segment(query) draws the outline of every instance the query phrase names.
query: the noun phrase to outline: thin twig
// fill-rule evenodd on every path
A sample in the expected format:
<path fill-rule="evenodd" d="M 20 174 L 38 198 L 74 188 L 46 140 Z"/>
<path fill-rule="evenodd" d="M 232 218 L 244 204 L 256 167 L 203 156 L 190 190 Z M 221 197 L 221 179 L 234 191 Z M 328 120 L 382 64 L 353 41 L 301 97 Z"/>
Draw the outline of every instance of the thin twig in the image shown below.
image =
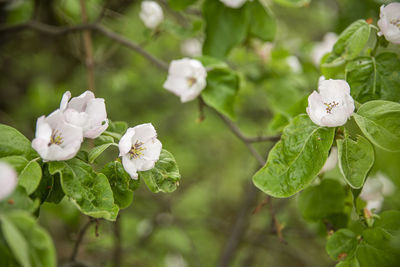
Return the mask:
<path fill-rule="evenodd" d="M 257 200 L 257 197 L 260 191 L 249 181 L 247 185 L 247 190 L 244 195 L 244 199 L 235 220 L 234 224 L 227 240 L 220 255 L 219 260 L 218 267 L 225 267 L 229 266 L 235 254 L 235 252 L 246 230 L 246 228 L 249 222 L 252 207 L 254 206 Z"/>
<path fill-rule="evenodd" d="M 149 53 L 140 46 L 123 36 L 118 34 L 99 24 L 85 24 L 73 26 L 62 26 L 60 27 L 49 25 L 34 21 L 29 22 L 10 26 L 0 27 L 0 33 L 13 33 L 23 31 L 28 29 L 37 31 L 46 34 L 50 35 L 59 36 L 65 34 L 87 30 L 96 31 L 109 38 L 133 50 L 141 55 L 153 63 L 159 68 L 164 70 L 168 70 L 168 64 L 161 60 L 156 58 Z"/>
<path fill-rule="evenodd" d="M 89 30 L 84 30 L 82 34 L 83 38 L 85 54 L 85 62 L 87 69 L 88 86 L 88 90 L 94 91 L 95 89 L 95 81 L 94 66 L 93 51 L 93 47 L 91 35 L 91 31 Z M 88 19 L 86 7 L 86 0 L 80 0 L 80 4 L 82 19 L 83 24 L 88 24 Z"/>
<path fill-rule="evenodd" d="M 225 123 L 230 129 L 246 146 L 250 152 L 255 158 L 261 167 L 262 166 L 265 164 L 265 160 L 263 158 L 255 149 L 251 144 L 240 130 L 237 125 L 236 125 L 224 115 L 218 112 L 215 113 L 225 122 Z"/>
<path fill-rule="evenodd" d="M 94 219 L 89 217 L 89 219 L 81 229 L 78 234 L 77 239 L 74 245 L 73 250 L 70 257 L 70 261 L 73 262 L 74 262 L 78 253 L 79 249 L 80 246 L 83 240 L 83 238 L 90 225 L 96 221 Z"/>

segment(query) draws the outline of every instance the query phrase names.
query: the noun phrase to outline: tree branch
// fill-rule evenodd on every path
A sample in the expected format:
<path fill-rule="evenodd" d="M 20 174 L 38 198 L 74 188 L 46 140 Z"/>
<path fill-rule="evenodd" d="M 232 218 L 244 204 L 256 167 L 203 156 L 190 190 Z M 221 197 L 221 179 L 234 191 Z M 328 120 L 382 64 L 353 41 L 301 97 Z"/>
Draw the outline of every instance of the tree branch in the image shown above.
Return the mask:
<path fill-rule="evenodd" d="M 85 24 L 73 26 L 62 26 L 60 27 L 49 25 L 34 21 L 31 21 L 26 23 L 10 26 L 6 26 L 0 27 L 0 33 L 14 33 L 27 30 L 33 30 L 44 34 L 56 36 L 87 30 L 94 31 L 98 32 L 107 37 L 138 53 L 153 63 L 159 68 L 164 70 L 168 70 L 168 64 L 161 60 L 156 58 L 149 53 L 137 44 L 131 41 L 125 37 L 114 32 L 103 26 L 99 24 Z"/>
<path fill-rule="evenodd" d="M 83 238 L 90 225 L 96 221 L 97 220 L 90 217 L 89 218 L 89 219 L 79 232 L 78 235 L 77 239 L 74 245 L 73 250 L 71 254 L 70 259 L 71 262 L 75 262 L 77 254 L 78 254 L 79 248 L 83 240 Z"/>

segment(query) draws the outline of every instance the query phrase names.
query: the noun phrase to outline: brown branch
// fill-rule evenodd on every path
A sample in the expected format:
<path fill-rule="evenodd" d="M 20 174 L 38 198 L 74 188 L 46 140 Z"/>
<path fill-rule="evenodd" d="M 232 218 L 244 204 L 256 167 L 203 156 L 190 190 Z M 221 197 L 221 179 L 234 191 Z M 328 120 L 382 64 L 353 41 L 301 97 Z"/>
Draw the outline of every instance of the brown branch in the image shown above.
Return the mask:
<path fill-rule="evenodd" d="M 114 32 L 103 26 L 99 24 L 85 24 L 73 26 L 63 26 L 59 27 L 45 24 L 38 22 L 33 21 L 25 23 L 11 26 L 6 26 L 0 27 L 0 33 L 5 33 L 9 34 L 27 30 L 34 30 L 44 34 L 55 36 L 60 36 L 66 34 L 82 31 L 86 30 L 95 31 L 134 51 L 138 53 L 153 63 L 158 67 L 163 70 L 168 70 L 168 64 L 161 60 L 156 58 L 149 53 L 137 44 L 131 41 L 127 38 Z"/>
<path fill-rule="evenodd" d="M 82 34 L 83 36 L 84 47 L 85 53 L 85 62 L 87 69 L 88 72 L 87 76 L 88 80 L 88 90 L 93 91 L 95 90 L 95 81 L 94 66 L 93 51 L 93 47 L 91 35 L 91 31 L 89 30 L 84 30 Z M 82 20 L 83 24 L 88 24 L 88 19 L 86 7 L 86 0 L 80 0 L 80 5 L 82 17 Z"/>
<path fill-rule="evenodd" d="M 88 229 L 90 225 L 96 221 L 97 220 L 90 217 L 89 216 L 89 220 L 86 223 L 81 229 L 78 234 L 78 236 L 73 248 L 73 250 L 71 254 L 70 259 L 71 262 L 75 262 L 75 260 L 79 250 L 79 248 L 83 240 L 83 238 Z"/>
<path fill-rule="evenodd" d="M 241 131 L 236 124 L 235 124 L 228 118 L 222 114 L 216 111 L 216 113 L 225 123 L 234 134 L 244 143 L 250 152 L 255 158 L 261 167 L 262 166 L 265 164 L 265 160 L 263 158 L 255 149 L 251 144 L 251 143 L 247 141 L 247 139 Z"/>
<path fill-rule="evenodd" d="M 220 255 L 219 260 L 218 267 L 225 267 L 229 266 L 235 254 L 237 248 L 245 232 L 250 219 L 251 211 L 257 200 L 258 195 L 260 191 L 254 186 L 250 180 L 247 185 L 247 190 L 244 195 L 244 199 L 235 220 L 234 224 L 227 240 Z"/>

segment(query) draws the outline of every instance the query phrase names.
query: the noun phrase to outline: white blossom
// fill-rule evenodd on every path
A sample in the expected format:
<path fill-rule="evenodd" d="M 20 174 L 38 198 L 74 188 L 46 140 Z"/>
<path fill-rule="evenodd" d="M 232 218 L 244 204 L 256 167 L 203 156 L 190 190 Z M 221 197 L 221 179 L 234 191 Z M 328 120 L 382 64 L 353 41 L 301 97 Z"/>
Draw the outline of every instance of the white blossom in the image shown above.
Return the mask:
<path fill-rule="evenodd" d="M 299 60 L 296 56 L 290 56 L 286 58 L 286 61 L 292 71 L 292 72 L 297 73 L 301 73 L 303 69 L 301 64 Z"/>
<path fill-rule="evenodd" d="M 395 190 L 395 186 L 392 181 L 383 174 L 378 172 L 376 175 L 367 179 L 363 187 L 360 197 L 362 200 L 366 201 L 367 205 L 367 209 L 371 210 L 373 209 L 378 213 L 381 209 L 382 205 L 384 201 L 384 196 L 389 196 L 393 194 Z"/>
<path fill-rule="evenodd" d="M 233 8 L 239 8 L 248 0 L 219 0 L 223 3 L 228 7 Z"/>
<path fill-rule="evenodd" d="M 128 129 L 121 139 L 119 143 L 119 148 L 120 154 L 118 155 L 122 157 L 122 163 L 124 168 L 130 175 L 133 179 L 137 179 L 138 176 L 137 171 L 146 171 L 152 169 L 159 158 L 161 152 L 162 146 L 161 142 L 157 138 L 157 134 L 151 122 L 146 124 L 142 124 Z"/>
<path fill-rule="evenodd" d="M 67 101 L 71 98 L 71 94 L 68 90 L 63 96 L 60 106 L 60 109 L 64 112 L 66 121 L 71 124 L 82 128 L 84 137 L 94 139 L 101 135 L 108 127 L 108 122 L 106 109 L 105 102 L 103 98 L 95 98 L 94 94 L 90 91 L 87 91 L 77 97 L 72 98 L 69 102 Z"/>
<path fill-rule="evenodd" d="M 79 150 L 83 139 L 82 128 L 73 125 L 66 122 L 64 113 L 60 110 L 56 110 L 47 117 L 43 116 L 37 119 L 35 139 L 32 142 L 32 146 L 39 154 L 44 161 L 56 161 L 67 160 L 73 158 Z"/>
<path fill-rule="evenodd" d="M 335 127 L 343 125 L 347 122 L 348 118 L 353 114 L 355 108 L 353 99 L 350 94 L 350 88 L 347 82 L 343 80 L 332 80 L 334 79 L 324 80 L 322 77 L 318 87 L 319 93 L 315 91 L 308 97 L 308 106 L 306 110 L 311 120 L 316 124 L 320 126 Z"/>
<path fill-rule="evenodd" d="M 15 189 L 17 185 L 17 174 L 15 170 L 12 166 L 5 162 L 0 162 L 0 200 L 2 200 L 8 197 Z"/>
<path fill-rule="evenodd" d="M 334 169 L 336 166 L 338 162 L 338 151 L 337 147 L 332 147 L 332 148 L 328 157 L 323 167 L 320 172 L 320 173 L 327 172 Z"/>
<path fill-rule="evenodd" d="M 325 54 L 329 53 L 333 48 L 334 45 L 338 39 L 337 33 L 329 32 L 324 35 L 324 36 L 322 41 L 317 43 L 314 47 L 311 54 L 312 60 L 315 65 L 319 67 L 321 60 Z"/>
<path fill-rule="evenodd" d="M 383 34 L 388 41 L 396 44 L 400 44 L 400 3 L 391 3 L 386 6 L 382 5 L 380 9 L 380 18 L 377 23 L 381 31 L 379 35 Z"/>
<path fill-rule="evenodd" d="M 143 1 L 141 4 L 141 10 L 139 15 L 141 19 L 147 28 L 151 29 L 155 29 L 156 28 L 160 25 L 164 18 L 163 11 L 159 4 L 157 2 L 153 1 Z"/>
<path fill-rule="evenodd" d="M 191 57 L 201 56 L 202 52 L 202 42 L 198 39 L 194 38 L 190 38 L 183 41 L 181 45 L 181 51 L 183 55 Z"/>
<path fill-rule="evenodd" d="M 181 102 L 187 102 L 192 100 L 196 98 L 206 86 L 206 82 L 207 72 L 201 62 L 194 59 L 185 58 L 178 60 L 174 60 L 170 63 L 168 76 L 166 81 L 163 86 L 167 90 L 171 92 L 180 97 Z"/>

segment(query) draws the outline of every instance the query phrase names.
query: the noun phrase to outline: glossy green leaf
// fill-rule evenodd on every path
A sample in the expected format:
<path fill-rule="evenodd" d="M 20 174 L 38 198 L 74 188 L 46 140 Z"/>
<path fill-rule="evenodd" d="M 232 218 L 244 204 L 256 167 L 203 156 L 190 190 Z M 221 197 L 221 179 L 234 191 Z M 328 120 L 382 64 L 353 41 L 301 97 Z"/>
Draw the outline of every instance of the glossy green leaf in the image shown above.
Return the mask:
<path fill-rule="evenodd" d="M 172 192 L 176 190 L 179 185 L 179 181 L 181 177 L 179 171 L 177 164 L 173 155 L 169 152 L 163 149 L 159 159 L 156 163 L 154 168 L 148 171 L 139 172 L 140 179 L 144 181 L 150 190 L 155 193 L 162 192 Z"/>
<path fill-rule="evenodd" d="M 32 149 L 30 141 L 17 130 L 9 126 L 0 123 L 0 148 L 1 146 L 0 154 L 0 158 L 8 156 L 17 155 L 23 156 L 29 160 L 30 160 L 38 156 L 37 155 L 36 152 Z"/>
<path fill-rule="evenodd" d="M 113 193 L 115 204 L 117 204 L 121 210 L 122 209 L 126 208 L 131 204 L 133 200 L 133 191 L 130 189 L 129 184 L 132 179 L 128 173 L 124 169 L 122 165 L 119 161 L 113 161 L 104 166 L 102 172 L 107 178 L 110 184 Z"/>
<path fill-rule="evenodd" d="M 53 162 L 49 163 L 49 170 L 52 175 L 59 173 L 60 175 L 62 188 L 66 196 L 69 197 L 82 213 L 97 218 L 103 218 L 109 220 L 115 220 L 118 213 L 118 207 L 114 202 L 113 193 L 107 178 L 104 174 L 98 174 L 93 171 L 91 166 L 78 159 L 73 159 L 65 162 L 59 162 L 53 165 Z"/>
<path fill-rule="evenodd" d="M 37 223 L 29 214 L 19 211 L 15 211 L 1 217 L 3 234 L 12 251 L 22 266 L 43 267 L 41 266 L 55 267 L 56 263 L 55 248 L 51 238 L 47 232 L 41 227 Z"/>
<path fill-rule="evenodd" d="M 360 238 L 357 238 L 356 244 L 354 241 L 355 234 L 346 229 L 339 230 L 328 240 L 327 249 L 328 253 L 334 258 L 342 251 L 348 255 L 343 262 L 336 266 L 345 267 L 373 267 L 377 266 L 392 267 L 396 267 L 400 261 L 400 255 L 398 252 L 397 248 L 392 245 L 393 235 L 397 233 L 400 229 L 399 218 L 400 220 L 400 211 L 386 211 L 381 214 L 374 224 L 372 228 L 367 228 L 362 231 Z M 337 239 L 342 242 L 335 242 L 330 239 L 340 232 L 340 236 Z M 354 243 L 357 246 L 354 248 Z"/>
<path fill-rule="evenodd" d="M 357 136 L 357 140 L 355 141 L 348 137 L 344 139 L 337 139 L 338 154 L 339 164 L 339 168 L 344 178 L 349 185 L 353 188 L 358 189 L 362 187 L 367 176 L 369 171 L 373 165 L 374 161 L 374 150 L 372 145 L 365 138 L 361 136 Z"/>
<path fill-rule="evenodd" d="M 235 72 L 227 68 L 216 68 L 208 72 L 207 79 L 207 86 L 202 92 L 202 96 L 205 103 L 214 108 L 221 113 L 233 119 L 235 116 L 234 106 L 240 83 L 238 74 Z"/>
<path fill-rule="evenodd" d="M 345 197 L 346 197 L 344 189 L 338 181 L 330 179 L 323 179 L 319 185 L 311 186 L 302 191 L 299 196 L 298 200 L 298 204 L 299 210 L 305 219 L 315 221 L 328 218 L 329 215 L 336 214 L 343 212 L 345 205 Z"/>
<path fill-rule="evenodd" d="M 258 1 L 254 1 L 247 4 L 249 9 L 250 15 L 249 34 L 258 38 L 264 41 L 273 41 L 276 31 L 276 24 L 275 19 L 272 14 L 270 10 L 265 7 Z"/>
<path fill-rule="evenodd" d="M 351 88 L 351 94 L 354 99 L 361 103 L 371 100 L 378 99 L 399 102 L 400 100 L 400 59 L 396 54 L 387 52 L 379 54 L 376 58 L 372 57 L 363 57 L 357 58 L 350 62 L 346 66 L 346 80 L 349 84 Z"/>
<path fill-rule="evenodd" d="M 89 163 L 93 163 L 106 149 L 112 145 L 114 145 L 114 143 L 108 143 L 98 146 L 95 147 L 89 152 L 88 157 Z"/>
<path fill-rule="evenodd" d="M 333 235 L 329 237 L 326 245 L 326 250 L 328 254 L 332 259 L 337 260 L 344 257 L 352 257 L 356 250 L 358 243 L 357 238 L 355 233 L 348 229 L 341 229 L 336 231 Z"/>
<path fill-rule="evenodd" d="M 312 0 L 274 0 L 275 2 L 280 4 L 284 6 L 291 7 L 304 7 L 309 5 L 311 1 Z"/>
<path fill-rule="evenodd" d="M 28 194 L 30 194 L 34 192 L 38 186 L 41 180 L 42 176 L 42 171 L 40 165 L 34 160 L 29 161 L 25 158 L 21 156 L 11 156 L 7 157 L 0 158 L 0 161 L 4 161 L 8 163 L 13 166 L 16 170 L 18 174 L 18 183 L 25 188 Z"/>
<path fill-rule="evenodd" d="M 268 158 L 266 165 L 257 172 L 253 177 L 253 181 L 256 186 L 264 192 L 274 197 L 288 197 L 298 192 L 308 185 L 317 175 L 322 168 L 326 160 L 333 141 L 334 133 L 334 128 L 321 127 L 314 124 L 307 115 L 298 115 L 283 131 L 281 141 L 278 142 L 270 152 Z"/>
<path fill-rule="evenodd" d="M 212 56 L 218 58 L 224 58 L 233 47 L 245 40 L 247 34 L 250 17 L 246 5 L 243 7 L 238 9 L 226 7 L 222 2 L 213 0 L 206 0 L 203 4 L 203 16 L 206 22 L 205 31 L 205 39 L 203 47 L 203 54 Z"/>
<path fill-rule="evenodd" d="M 355 58 L 361 53 L 365 46 L 369 38 L 370 32 L 370 27 L 365 20 L 357 20 L 345 29 L 340 35 L 338 39 L 333 48 L 333 51 L 336 56 L 342 58 L 346 60 L 350 60 Z"/>
<path fill-rule="evenodd" d="M 364 134 L 372 143 L 381 148 L 390 151 L 400 151 L 400 104 L 398 103 L 380 100 L 373 100 L 362 105 L 354 116 L 356 122 Z"/>

